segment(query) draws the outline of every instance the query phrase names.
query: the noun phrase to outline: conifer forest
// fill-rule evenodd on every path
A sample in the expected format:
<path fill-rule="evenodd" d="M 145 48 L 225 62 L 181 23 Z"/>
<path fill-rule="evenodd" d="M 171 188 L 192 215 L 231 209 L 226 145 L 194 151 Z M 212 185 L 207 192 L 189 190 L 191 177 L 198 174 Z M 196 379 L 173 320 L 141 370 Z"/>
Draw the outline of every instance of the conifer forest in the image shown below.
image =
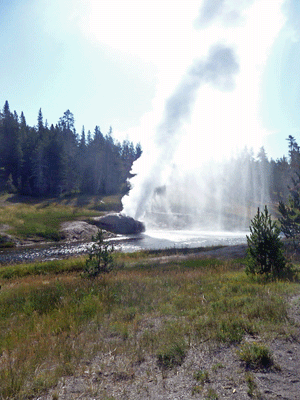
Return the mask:
<path fill-rule="evenodd" d="M 120 143 L 112 137 L 112 127 L 106 135 L 102 133 L 99 126 L 95 127 L 93 132 L 86 131 L 83 126 L 80 134 L 76 132 L 74 116 L 70 110 L 65 111 L 63 115 L 55 125 L 45 122 L 40 108 L 38 113 L 36 126 L 28 126 L 23 111 L 20 115 L 15 111 L 11 111 L 7 100 L 0 114 L 0 190 L 36 197 L 51 196 L 59 196 L 63 194 L 80 193 L 96 195 L 125 194 L 130 190 L 131 169 L 133 162 L 141 156 L 142 150 L 140 143 L 135 144 L 127 140 Z M 250 201 L 260 200 L 254 198 L 256 191 L 252 191 L 251 187 L 259 187 L 264 199 L 271 202 L 287 201 L 292 186 L 295 186 L 295 177 L 300 169 L 300 149 L 295 138 L 290 135 L 287 139 L 287 149 L 288 155 L 276 160 L 269 159 L 263 146 L 256 155 L 252 149 L 246 148 L 235 156 L 234 162 L 229 161 L 223 165 L 223 172 L 229 192 L 234 193 L 243 183 L 247 188 L 247 197 Z"/>
<path fill-rule="evenodd" d="M 120 143 L 113 139 L 111 127 L 107 135 L 102 133 L 99 126 L 95 127 L 94 132 L 85 132 L 85 128 L 78 134 L 74 126 L 74 115 L 68 110 L 64 113 L 55 126 L 44 121 L 41 108 L 38 113 L 37 126 L 28 126 L 23 111 L 19 116 L 16 111 L 11 112 L 7 100 L 0 115 L 0 191 L 14 192 L 23 195 L 39 197 L 46 196 L 58 196 L 63 194 L 82 193 L 96 195 L 102 195 L 126 193 L 129 188 L 128 180 L 132 164 L 142 153 L 140 144 L 135 145 L 127 140 Z"/>

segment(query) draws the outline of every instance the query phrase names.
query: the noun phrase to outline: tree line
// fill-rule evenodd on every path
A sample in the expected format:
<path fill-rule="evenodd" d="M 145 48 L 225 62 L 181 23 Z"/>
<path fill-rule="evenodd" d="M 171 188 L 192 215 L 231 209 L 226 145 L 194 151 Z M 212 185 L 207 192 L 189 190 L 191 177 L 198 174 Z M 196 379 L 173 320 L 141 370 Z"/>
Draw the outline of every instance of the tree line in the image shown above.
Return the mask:
<path fill-rule="evenodd" d="M 140 144 L 135 145 L 127 139 L 121 143 L 112 138 L 112 128 L 105 136 L 101 131 L 99 126 L 95 127 L 93 135 L 89 130 L 86 134 L 84 126 L 80 135 L 76 131 L 74 124 L 74 116 L 68 109 L 54 127 L 53 123 L 49 128 L 47 121 L 44 123 L 42 111 L 38 111 L 37 125 L 33 127 L 28 126 L 23 111 L 19 117 L 16 111 L 11 112 L 7 100 L 0 115 L 0 189 L 18 193 L 23 195 L 40 196 L 55 196 L 77 192 L 96 195 L 104 195 L 126 193 L 129 189 L 129 180 L 132 163 L 143 154 Z"/>
<path fill-rule="evenodd" d="M 95 127 L 93 134 L 83 127 L 80 136 L 76 131 L 74 124 L 74 116 L 68 109 L 63 115 L 55 126 L 44 122 L 41 108 L 38 113 L 37 125 L 33 127 L 28 126 L 23 111 L 19 117 L 15 110 L 12 114 L 7 100 L 0 115 L 0 190 L 13 191 L 23 195 L 42 196 L 56 196 L 68 193 L 77 192 L 96 195 L 119 194 L 126 194 L 130 188 L 130 184 L 128 180 L 131 176 L 130 172 L 133 162 L 141 156 L 142 150 L 139 143 L 135 145 L 127 140 L 120 143 L 112 138 L 112 128 L 105 136 L 101 131 L 99 125 Z M 288 136 L 288 155 L 276 160 L 268 158 L 263 146 L 256 156 L 252 149 L 246 148 L 233 159 L 222 165 L 223 174 L 209 178 L 211 182 L 210 187 L 213 193 L 222 188 L 221 196 L 225 203 L 233 201 L 243 204 L 247 202 L 260 203 L 277 202 L 286 202 L 290 194 L 290 186 L 296 185 L 295 178 L 300 170 L 300 149 L 294 137 Z"/>
<path fill-rule="evenodd" d="M 252 149 L 245 148 L 232 159 L 227 162 L 223 167 L 223 172 L 222 177 L 225 193 L 222 194 L 229 199 L 234 199 L 240 203 L 242 200 L 247 202 L 264 204 L 267 203 L 273 203 L 286 202 L 290 194 L 290 189 L 293 184 L 295 175 L 300 172 L 300 150 L 294 137 L 288 136 L 288 156 L 284 156 L 275 160 L 269 159 L 264 148 L 260 148 L 259 152 L 255 155 Z"/>

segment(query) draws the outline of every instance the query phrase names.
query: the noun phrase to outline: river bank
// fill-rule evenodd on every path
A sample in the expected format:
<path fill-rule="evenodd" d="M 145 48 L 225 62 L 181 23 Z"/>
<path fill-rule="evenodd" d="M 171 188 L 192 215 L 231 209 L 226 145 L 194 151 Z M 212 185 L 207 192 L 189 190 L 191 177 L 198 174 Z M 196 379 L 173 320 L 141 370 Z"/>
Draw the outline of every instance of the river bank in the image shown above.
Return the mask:
<path fill-rule="evenodd" d="M 207 257 L 219 257 L 223 258 L 236 257 L 243 257 L 245 254 L 245 235 L 236 233 L 221 232 L 183 231 L 152 231 L 134 235 L 119 235 L 104 231 L 105 240 L 110 242 L 114 247 L 116 251 L 127 252 L 132 252 L 144 250 L 149 250 L 178 249 L 178 255 L 181 249 L 187 248 L 194 249 L 195 254 L 200 247 L 201 253 L 205 253 Z M 92 236 L 96 234 L 98 230 L 97 226 L 83 221 L 72 221 L 62 223 L 62 231 L 65 238 L 59 242 L 47 242 L 40 240 L 29 240 L 17 241 L 14 247 L 10 248 L 2 248 L 0 251 L 0 264 L 27 262 L 44 261 L 74 257 L 86 254 L 92 245 Z M 213 247 L 218 247 L 213 250 L 210 249 Z"/>

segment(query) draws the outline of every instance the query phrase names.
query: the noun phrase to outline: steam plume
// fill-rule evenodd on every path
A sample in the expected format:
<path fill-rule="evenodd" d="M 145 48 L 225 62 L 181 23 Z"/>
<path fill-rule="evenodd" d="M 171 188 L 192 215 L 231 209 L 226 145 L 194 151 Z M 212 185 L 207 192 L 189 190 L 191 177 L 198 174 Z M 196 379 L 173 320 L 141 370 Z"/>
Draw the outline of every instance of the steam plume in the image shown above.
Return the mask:
<path fill-rule="evenodd" d="M 232 90 L 234 87 L 234 76 L 239 70 L 239 66 L 232 48 L 221 45 L 215 45 L 210 51 L 206 60 L 200 60 L 194 63 L 182 80 L 174 94 L 169 99 L 166 104 L 163 121 L 157 129 L 156 138 L 156 142 L 159 146 L 159 150 L 156 160 L 152 165 L 147 177 L 143 182 L 134 183 L 131 195 L 130 209 L 126 205 L 126 197 L 123 201 L 124 211 L 125 214 L 132 215 L 132 207 L 136 210 L 133 216 L 137 219 L 142 217 L 153 194 L 155 187 L 162 185 L 162 173 L 172 160 L 177 147 L 181 124 L 189 118 L 191 110 L 196 98 L 197 91 L 202 84 L 209 83 L 215 86 L 220 90 Z"/>
<path fill-rule="evenodd" d="M 236 206 L 247 209 L 250 197 L 253 203 L 265 201 L 268 197 L 268 183 L 263 178 L 254 182 L 249 186 L 250 167 L 246 157 L 241 150 L 246 146 L 258 148 L 262 145 L 262 137 L 267 133 L 261 123 L 258 107 L 260 101 L 262 76 L 267 59 L 275 39 L 283 25 L 281 6 L 284 0 L 272 0 L 272 6 L 268 0 L 203 0 L 195 26 L 201 29 L 199 38 L 203 39 L 199 47 L 199 53 L 207 55 L 191 64 L 171 96 L 166 100 L 162 116 L 154 132 L 145 132 L 152 140 L 147 145 L 141 158 L 136 161 L 132 169 L 136 176 L 131 180 L 132 188 L 129 195 L 123 198 L 123 212 L 134 218 L 153 221 L 155 215 L 182 216 L 189 223 L 187 216 L 191 216 L 190 220 L 201 227 L 224 229 L 231 215 L 236 216 Z M 239 150 L 236 164 L 230 164 L 232 153 L 236 154 Z M 246 216 L 241 214 L 241 226 L 247 222 L 249 209 Z M 180 225 L 180 220 L 171 220 L 172 226 Z"/>

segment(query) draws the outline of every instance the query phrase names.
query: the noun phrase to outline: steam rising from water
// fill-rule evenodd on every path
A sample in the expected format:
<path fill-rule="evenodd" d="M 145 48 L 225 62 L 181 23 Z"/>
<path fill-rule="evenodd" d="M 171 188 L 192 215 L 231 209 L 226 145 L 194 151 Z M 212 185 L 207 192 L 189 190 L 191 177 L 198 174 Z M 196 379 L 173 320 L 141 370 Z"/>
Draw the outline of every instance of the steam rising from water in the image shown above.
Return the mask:
<path fill-rule="evenodd" d="M 236 221 L 230 223 L 232 228 L 240 228 L 248 223 L 249 202 L 251 190 L 251 200 L 257 205 L 268 200 L 268 189 L 263 176 L 259 182 L 247 182 L 248 164 L 242 162 L 241 149 L 246 145 L 253 146 L 261 143 L 258 136 L 264 133 L 258 118 L 259 87 L 261 82 L 261 75 L 271 46 L 280 28 L 280 1 L 257 0 L 252 6 L 253 1 L 207 0 L 202 3 L 198 19 L 194 22 L 201 30 L 204 39 L 210 38 L 210 45 L 206 54 L 194 61 L 171 96 L 166 101 L 162 119 L 153 135 L 152 148 L 147 148 L 140 159 L 135 163 L 133 172 L 137 174 L 132 180 L 132 189 L 129 195 L 123 198 L 123 212 L 127 215 L 144 220 L 148 226 L 155 221 L 166 226 L 181 227 L 189 225 L 220 229 L 228 229 L 229 220 L 232 216 Z M 277 18 L 272 29 L 263 23 L 272 17 Z M 234 161 L 229 161 L 233 155 L 238 153 Z M 260 27 L 264 27 L 264 31 L 256 32 Z M 277 13 L 270 14 L 274 7 Z M 259 36 L 261 41 L 255 41 Z"/>

